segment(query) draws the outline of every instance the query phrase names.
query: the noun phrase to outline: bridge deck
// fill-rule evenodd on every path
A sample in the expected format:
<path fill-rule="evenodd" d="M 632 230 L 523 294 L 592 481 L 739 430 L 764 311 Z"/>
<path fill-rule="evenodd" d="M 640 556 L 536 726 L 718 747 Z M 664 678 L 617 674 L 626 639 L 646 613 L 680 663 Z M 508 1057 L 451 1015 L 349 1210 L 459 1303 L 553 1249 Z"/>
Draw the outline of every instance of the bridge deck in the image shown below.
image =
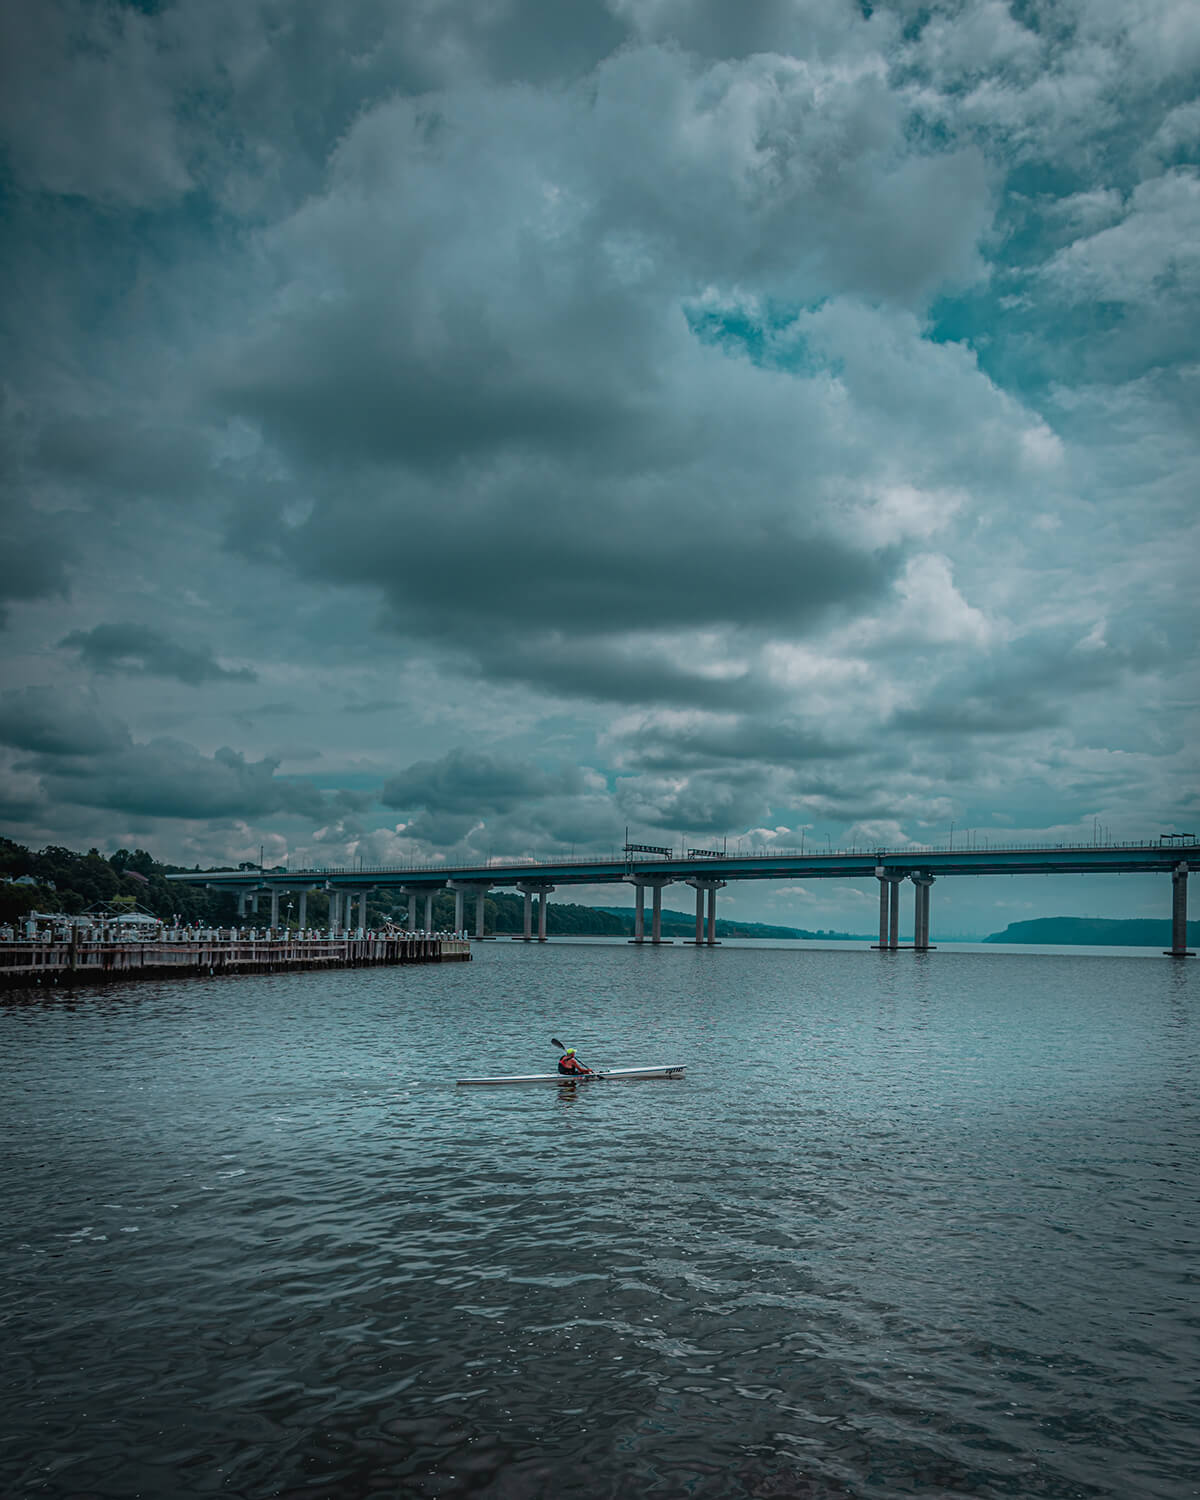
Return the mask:
<path fill-rule="evenodd" d="M 1003 874 L 1172 873 L 1183 863 L 1194 869 L 1200 861 L 1200 842 L 1184 844 L 1144 844 L 952 849 L 926 848 L 737 854 L 724 857 L 656 857 L 636 859 L 489 862 L 481 865 L 421 865 L 385 867 L 195 872 L 168 876 L 169 881 L 251 890 L 328 886 L 332 888 L 405 888 L 415 891 L 444 887 L 449 881 L 498 887 L 541 882 L 558 886 L 624 883 L 641 877 L 678 882 L 699 879 L 742 880 L 829 879 L 867 879 L 883 871 L 900 875 L 926 873 L 935 876 Z"/>

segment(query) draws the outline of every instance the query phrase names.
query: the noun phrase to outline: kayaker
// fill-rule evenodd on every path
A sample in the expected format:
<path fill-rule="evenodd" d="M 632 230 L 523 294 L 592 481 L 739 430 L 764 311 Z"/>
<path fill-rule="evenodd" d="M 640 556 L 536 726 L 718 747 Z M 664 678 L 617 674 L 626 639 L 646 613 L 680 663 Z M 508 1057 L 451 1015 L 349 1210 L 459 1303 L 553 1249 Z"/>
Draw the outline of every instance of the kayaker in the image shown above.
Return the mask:
<path fill-rule="evenodd" d="M 581 1062 L 576 1055 L 576 1049 L 570 1047 L 558 1061 L 558 1073 L 569 1075 L 582 1075 L 591 1074 L 593 1071 Z"/>

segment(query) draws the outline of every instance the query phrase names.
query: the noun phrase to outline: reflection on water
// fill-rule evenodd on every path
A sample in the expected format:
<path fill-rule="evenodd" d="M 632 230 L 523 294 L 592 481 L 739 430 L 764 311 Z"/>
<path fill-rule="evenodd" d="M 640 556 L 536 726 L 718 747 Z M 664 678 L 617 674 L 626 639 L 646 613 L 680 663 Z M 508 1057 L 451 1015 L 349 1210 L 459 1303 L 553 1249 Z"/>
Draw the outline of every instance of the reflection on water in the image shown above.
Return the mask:
<path fill-rule="evenodd" d="M 472 966 L 181 982 L 6 1000 L 0 1010 L 6 1435 L 0 1493 L 23 1496 L 808 1496 L 1180 1496 L 1196 1494 L 1195 1279 L 1198 1174 L 1196 967 L 1134 958 L 954 951 L 923 955 L 740 946 L 636 950 L 624 944 L 485 945 Z M 592 1066 L 687 1062 L 683 1081 L 456 1090 L 454 1076 L 552 1070 L 551 1034 L 569 1034 Z"/>

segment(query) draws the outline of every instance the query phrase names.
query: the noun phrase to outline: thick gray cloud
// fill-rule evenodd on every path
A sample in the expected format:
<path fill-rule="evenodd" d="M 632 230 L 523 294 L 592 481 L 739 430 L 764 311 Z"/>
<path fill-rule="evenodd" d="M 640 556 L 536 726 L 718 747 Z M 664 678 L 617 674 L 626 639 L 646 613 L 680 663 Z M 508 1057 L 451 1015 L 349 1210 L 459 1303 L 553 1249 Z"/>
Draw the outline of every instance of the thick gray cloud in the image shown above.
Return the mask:
<path fill-rule="evenodd" d="M 380 798 L 386 806 L 404 810 L 421 809 L 436 813 L 480 814 L 509 811 L 523 801 L 583 789 L 582 775 L 572 766 L 551 772 L 532 764 L 505 759 L 486 751 L 455 749 L 436 762 L 417 762 L 386 781 Z"/>
<path fill-rule="evenodd" d="M 425 850 L 455 848 L 458 858 L 474 859 L 496 854 L 517 858 L 528 857 L 533 851 L 561 853 L 574 844 L 608 843 L 614 836 L 619 817 L 599 778 L 571 765 L 550 768 L 481 751 L 457 747 L 436 761 L 416 762 L 385 782 L 380 798 L 383 804 L 409 814 L 403 828 L 404 837 Z"/>
<path fill-rule="evenodd" d="M 1065 723 L 1070 705 L 1089 693 L 1113 694 L 1127 675 L 1156 671 L 1169 658 L 1165 641 L 1145 638 L 1122 645 L 1099 639 L 1063 639 L 1060 632 L 1022 640 L 987 666 L 976 662 L 966 671 L 948 674 L 917 704 L 896 711 L 891 727 L 934 737 L 977 734 L 1012 736 Z"/>
<path fill-rule="evenodd" d="M 163 739 L 135 745 L 116 755 L 96 757 L 85 766 L 77 762 L 37 760 L 27 768 L 38 774 L 48 801 L 81 804 L 129 814 L 176 819 L 269 817 L 282 811 L 319 819 L 327 806 L 319 790 L 307 783 L 276 778 L 277 762 L 267 759 L 251 762 L 239 753 L 223 747 L 209 757 L 180 742 Z"/>
<path fill-rule="evenodd" d="M 69 543 L 64 545 L 46 531 L 40 535 L 34 534 L 0 536 L 0 629 L 9 621 L 9 605 L 20 602 L 67 594 L 68 590 L 68 565 L 72 550 Z"/>
<path fill-rule="evenodd" d="M 186 646 L 152 628 L 132 623 L 111 623 L 96 626 L 89 631 L 73 631 L 59 642 L 61 646 L 78 652 L 84 665 L 93 671 L 102 674 L 121 672 L 174 678 L 191 686 L 213 681 L 253 682 L 258 676 L 251 668 L 222 668 L 209 648 Z"/>
<path fill-rule="evenodd" d="M 16 752 L 0 770 L 0 782 L 20 789 L 24 803 L 17 821 L 39 823 L 55 809 L 88 808 L 145 818 L 174 820 L 270 818 L 280 814 L 320 820 L 334 809 L 361 807 L 373 799 L 349 789 L 326 794 L 309 781 L 278 776 L 279 759 L 265 756 L 257 761 L 224 746 L 208 756 L 187 743 L 162 737 L 145 742 L 135 741 L 127 726 L 104 708 L 97 694 L 69 695 L 49 687 L 28 687 L 0 693 L 0 743 Z"/>
<path fill-rule="evenodd" d="M 802 316 L 777 333 L 771 360 L 732 357 L 714 331 L 755 313 L 745 299 L 774 284 L 804 295 L 819 287 L 902 301 L 979 273 L 975 245 L 988 222 L 990 187 L 973 155 L 906 146 L 903 107 L 877 73 L 767 59 L 717 67 L 653 46 L 606 60 L 585 88 L 540 96 L 509 88 L 446 92 L 433 101 L 396 100 L 364 117 L 338 147 L 330 189 L 280 228 L 272 243 L 291 273 L 285 296 L 234 353 L 218 387 L 225 408 L 253 420 L 286 463 L 308 476 L 307 510 L 297 524 L 276 527 L 285 553 L 308 578 L 378 588 L 399 628 L 465 650 L 487 671 L 598 699 L 686 701 L 718 692 L 714 679 L 664 662 L 622 634 L 724 623 L 803 632 L 886 591 L 910 532 L 896 509 L 876 521 L 888 477 L 839 426 L 839 392 L 827 378 L 787 369 L 803 348 L 836 342 L 849 379 L 902 443 L 903 406 L 992 405 L 1000 474 L 1027 421 L 952 355 L 903 365 L 908 397 L 898 402 L 876 368 L 897 355 L 849 313 Z M 959 448 L 911 454 L 934 488 L 959 482 Z M 529 653 L 520 637 L 534 625 L 550 631 L 542 653 Z M 573 659 L 570 671 L 555 665 L 555 638 Z M 844 525 L 846 508 L 862 509 L 861 528 Z"/>
<path fill-rule="evenodd" d="M 105 711 L 99 698 L 93 691 L 67 695 L 50 687 L 36 686 L 0 692 L 0 742 L 18 750 L 53 756 L 88 756 L 122 750 L 131 744 L 128 728 Z"/>
<path fill-rule="evenodd" d="M 685 778 L 644 775 L 617 783 L 618 801 L 632 825 L 671 831 L 688 831 L 695 835 L 709 836 L 753 825 L 761 816 L 767 803 L 767 774 L 759 767 L 749 766 L 715 772 L 694 773 Z"/>
<path fill-rule="evenodd" d="M 322 820 L 336 807 L 354 806 L 368 800 L 349 791 L 328 796 L 308 781 L 277 776 L 279 761 L 268 756 L 254 762 L 226 747 L 207 756 L 184 742 L 160 738 L 145 743 L 127 742 L 84 753 L 47 750 L 14 764 L 16 774 L 34 778 L 43 806 L 76 806 L 153 819 L 267 819 L 282 814 Z"/>
<path fill-rule="evenodd" d="M 681 716 L 656 715 L 627 730 L 621 737 L 624 763 L 646 771 L 719 768 L 738 763 L 785 766 L 833 760 L 852 749 L 850 743 L 839 745 L 811 725 L 782 723 L 734 715 L 719 716 L 689 714 Z"/>

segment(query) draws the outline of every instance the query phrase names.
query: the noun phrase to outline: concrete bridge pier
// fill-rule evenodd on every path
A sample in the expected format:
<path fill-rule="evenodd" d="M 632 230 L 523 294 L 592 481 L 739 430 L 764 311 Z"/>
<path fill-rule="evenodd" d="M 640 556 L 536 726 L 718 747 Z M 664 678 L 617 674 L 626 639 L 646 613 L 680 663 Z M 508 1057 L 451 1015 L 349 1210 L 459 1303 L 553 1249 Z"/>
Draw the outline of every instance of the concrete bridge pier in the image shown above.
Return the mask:
<path fill-rule="evenodd" d="M 905 874 L 877 866 L 875 874 L 880 883 L 879 937 L 878 949 L 882 951 L 895 951 L 899 945 L 899 884 L 906 878 Z"/>
<path fill-rule="evenodd" d="M 1181 861 L 1172 872 L 1172 946 L 1167 956 L 1179 957 L 1196 956 L 1187 949 L 1187 882 L 1189 867 L 1186 861 Z"/>
<path fill-rule="evenodd" d="M 715 934 L 716 914 L 716 891 L 727 884 L 724 880 L 713 878 L 694 878 L 686 882 L 695 888 L 697 893 L 696 926 L 696 945 L 716 946 L 717 942 Z M 706 921 L 702 929 L 702 905 L 707 895 L 707 910 Z"/>
<path fill-rule="evenodd" d="M 930 889 L 936 878 L 930 874 L 913 872 L 910 876 L 914 889 L 914 949 L 918 951 L 928 951 L 931 946 L 929 940 L 930 918 Z"/>
<path fill-rule="evenodd" d="M 534 942 L 534 894 L 537 899 L 537 942 L 546 942 L 546 912 L 553 886 L 545 880 L 517 880 L 517 887 L 525 899 L 525 919 L 523 923 L 522 942 Z"/>
<path fill-rule="evenodd" d="M 416 931 L 417 919 L 417 900 L 418 892 L 414 889 L 406 887 L 398 887 L 395 892 L 395 896 L 407 900 L 407 929 L 410 933 Z"/>
<path fill-rule="evenodd" d="M 554 891 L 555 887 L 548 884 L 540 886 L 538 908 L 538 942 L 547 942 L 547 918 L 549 895 Z"/>
<path fill-rule="evenodd" d="M 448 883 L 455 895 L 455 931 L 463 931 L 465 923 L 465 901 L 468 896 L 474 896 L 474 936 L 476 940 L 482 940 L 484 936 L 485 914 L 485 899 L 490 888 L 488 884 L 480 882 L 463 882 L 452 881 Z"/>
<path fill-rule="evenodd" d="M 707 914 L 706 945 L 711 946 L 716 945 L 715 927 L 717 902 L 716 895 L 718 889 L 724 887 L 725 881 L 716 881 L 709 882 L 707 896 Z"/>
<path fill-rule="evenodd" d="M 649 886 L 652 892 L 651 945 L 663 944 L 662 931 L 662 891 L 665 886 L 675 882 L 676 877 L 667 877 L 648 875 L 632 879 L 635 890 L 634 943 L 643 943 L 645 939 L 645 910 L 644 897 L 645 887 Z"/>
<path fill-rule="evenodd" d="M 327 888 L 329 900 L 328 927 L 329 932 L 334 935 L 342 930 L 342 892 L 332 886 Z"/>
<path fill-rule="evenodd" d="M 243 919 L 246 915 L 247 909 L 248 893 L 244 890 L 239 890 L 237 896 L 237 913 L 239 920 Z"/>
<path fill-rule="evenodd" d="M 270 887 L 270 926 L 273 931 L 278 930 L 279 926 L 280 900 L 280 890 L 276 887 Z"/>
<path fill-rule="evenodd" d="M 465 902 L 468 895 L 473 895 L 475 904 L 474 923 L 474 937 L 480 941 L 484 936 L 485 910 L 485 899 L 491 885 L 484 882 L 452 881 L 447 883 L 455 896 L 455 931 L 463 931 L 465 924 Z"/>

